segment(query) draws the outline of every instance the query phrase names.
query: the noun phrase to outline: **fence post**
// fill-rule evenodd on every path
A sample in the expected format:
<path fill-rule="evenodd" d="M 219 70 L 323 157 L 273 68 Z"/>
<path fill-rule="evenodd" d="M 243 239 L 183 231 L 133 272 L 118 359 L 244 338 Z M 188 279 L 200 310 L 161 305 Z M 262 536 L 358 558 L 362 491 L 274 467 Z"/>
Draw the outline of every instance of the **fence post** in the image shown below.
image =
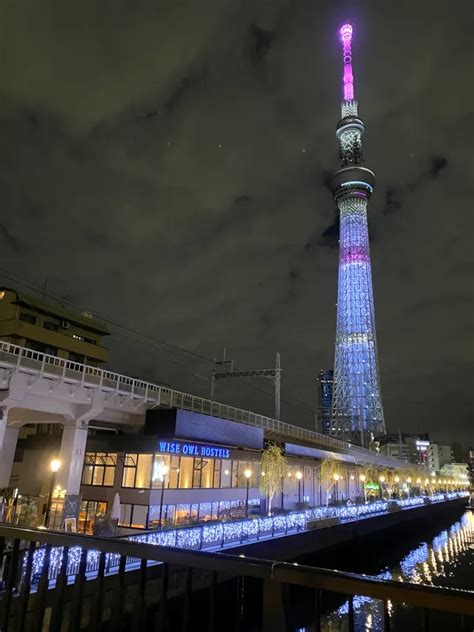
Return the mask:
<path fill-rule="evenodd" d="M 263 582 L 263 612 L 262 616 L 263 620 L 261 629 L 265 632 L 285 632 L 286 628 L 285 623 L 285 618 L 282 588 L 282 583 L 266 578 Z"/>

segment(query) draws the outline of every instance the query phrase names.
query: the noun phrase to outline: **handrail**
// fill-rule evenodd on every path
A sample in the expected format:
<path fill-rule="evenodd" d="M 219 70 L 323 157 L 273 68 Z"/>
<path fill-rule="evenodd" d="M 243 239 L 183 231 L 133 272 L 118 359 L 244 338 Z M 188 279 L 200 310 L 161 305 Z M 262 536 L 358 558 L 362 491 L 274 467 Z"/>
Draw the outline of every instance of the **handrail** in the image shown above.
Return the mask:
<path fill-rule="evenodd" d="M 370 597 L 384 600 L 389 599 L 397 603 L 404 603 L 418 607 L 441 610 L 469 616 L 474 615 L 474 592 L 465 590 L 406 583 L 376 578 L 371 578 L 357 574 L 308 566 L 221 553 L 181 550 L 127 541 L 119 541 L 103 537 L 79 535 L 0 525 L 0 536 L 10 540 L 38 542 L 56 547 L 77 547 L 139 560 L 143 559 L 218 572 L 224 572 L 241 576 L 249 576 L 263 580 Z"/>
<path fill-rule="evenodd" d="M 259 427 L 288 439 L 295 439 L 340 452 L 350 454 L 386 467 L 405 468 L 412 465 L 398 459 L 378 454 L 361 446 L 357 446 L 333 437 L 325 435 L 253 412 L 178 391 L 156 384 L 99 368 L 75 362 L 16 345 L 0 340 L 0 364 L 15 365 L 17 371 L 29 373 L 40 372 L 41 377 L 74 384 L 79 383 L 86 388 L 98 388 L 102 391 L 124 395 L 150 408 L 159 407 L 174 407 Z M 2 358 L 2 354 L 11 356 L 11 363 Z"/>

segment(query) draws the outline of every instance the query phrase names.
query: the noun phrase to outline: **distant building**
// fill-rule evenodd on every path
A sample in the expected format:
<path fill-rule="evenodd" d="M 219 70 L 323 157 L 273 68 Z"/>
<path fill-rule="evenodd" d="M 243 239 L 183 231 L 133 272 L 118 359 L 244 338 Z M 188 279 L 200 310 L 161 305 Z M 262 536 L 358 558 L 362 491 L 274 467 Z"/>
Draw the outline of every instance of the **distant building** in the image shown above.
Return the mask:
<path fill-rule="evenodd" d="M 107 326 L 94 318 L 87 312 L 81 312 L 39 299 L 10 288 L 2 287 L 0 291 L 0 340 L 75 362 L 96 366 L 107 360 L 107 350 L 102 344 L 102 338 L 109 333 Z"/>
<path fill-rule="evenodd" d="M 331 414 L 333 395 L 333 370 L 325 370 L 321 369 L 317 379 L 318 383 L 317 410 L 317 416 L 318 426 L 317 430 L 323 434 L 327 435 L 331 435 Z"/>
<path fill-rule="evenodd" d="M 444 476 L 457 479 L 465 479 L 469 478 L 469 467 L 467 463 L 461 463 L 454 462 L 450 463 L 445 463 L 441 468 L 439 472 L 440 476 Z"/>
<path fill-rule="evenodd" d="M 438 472 L 445 464 L 453 463 L 453 451 L 451 445 L 442 445 L 435 443 L 431 443 L 428 447 L 428 466 L 431 471 Z"/>
<path fill-rule="evenodd" d="M 425 465 L 427 462 L 427 450 L 430 442 L 428 434 L 416 435 L 403 433 L 399 434 L 391 434 L 377 437 L 378 447 L 378 451 L 383 454 L 391 457 L 400 459 L 413 464 L 421 464 Z"/>

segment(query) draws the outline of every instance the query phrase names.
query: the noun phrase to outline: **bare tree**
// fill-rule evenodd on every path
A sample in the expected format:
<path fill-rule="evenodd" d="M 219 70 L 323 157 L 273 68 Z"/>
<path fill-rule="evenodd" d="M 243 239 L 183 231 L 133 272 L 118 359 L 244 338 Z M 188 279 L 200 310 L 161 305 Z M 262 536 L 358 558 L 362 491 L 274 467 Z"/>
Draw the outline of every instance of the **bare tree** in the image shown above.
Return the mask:
<path fill-rule="evenodd" d="M 284 456 L 282 448 L 271 441 L 266 447 L 262 454 L 260 488 L 268 497 L 268 515 L 271 515 L 271 506 L 274 495 L 283 489 L 283 481 L 288 472 L 288 465 L 286 457 Z"/>

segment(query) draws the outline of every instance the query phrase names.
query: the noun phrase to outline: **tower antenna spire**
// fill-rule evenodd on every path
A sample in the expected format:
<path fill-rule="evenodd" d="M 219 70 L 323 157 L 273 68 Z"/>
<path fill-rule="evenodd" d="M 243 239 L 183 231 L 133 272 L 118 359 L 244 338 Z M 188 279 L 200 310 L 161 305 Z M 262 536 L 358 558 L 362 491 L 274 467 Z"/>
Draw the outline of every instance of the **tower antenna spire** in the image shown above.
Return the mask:
<path fill-rule="evenodd" d="M 344 101 L 352 101 L 354 98 L 354 84 L 352 68 L 352 50 L 351 46 L 353 29 L 350 24 L 345 24 L 341 27 L 340 32 L 343 48 L 343 60 L 344 64 L 343 81 L 343 89 Z"/>

